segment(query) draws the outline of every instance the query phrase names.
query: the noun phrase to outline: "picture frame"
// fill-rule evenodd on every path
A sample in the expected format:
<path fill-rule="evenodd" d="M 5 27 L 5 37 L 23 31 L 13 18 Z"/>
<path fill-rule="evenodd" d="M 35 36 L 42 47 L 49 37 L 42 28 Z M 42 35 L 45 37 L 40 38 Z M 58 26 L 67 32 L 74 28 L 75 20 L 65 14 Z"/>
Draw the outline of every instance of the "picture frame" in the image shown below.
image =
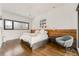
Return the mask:
<path fill-rule="evenodd" d="M 42 28 L 46 28 L 47 27 L 46 23 L 46 19 L 42 19 L 44 20 L 40 20 L 40 27 Z"/>

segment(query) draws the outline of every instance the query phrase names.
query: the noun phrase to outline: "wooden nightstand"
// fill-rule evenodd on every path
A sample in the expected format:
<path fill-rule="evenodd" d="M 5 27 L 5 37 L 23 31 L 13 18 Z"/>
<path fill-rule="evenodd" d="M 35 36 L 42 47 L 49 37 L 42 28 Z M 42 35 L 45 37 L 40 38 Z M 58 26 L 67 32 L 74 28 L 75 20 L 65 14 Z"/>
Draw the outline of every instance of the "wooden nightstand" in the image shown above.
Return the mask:
<path fill-rule="evenodd" d="M 49 42 L 56 42 L 56 39 L 55 41 L 56 37 L 52 36 L 50 37 L 49 38 Z"/>

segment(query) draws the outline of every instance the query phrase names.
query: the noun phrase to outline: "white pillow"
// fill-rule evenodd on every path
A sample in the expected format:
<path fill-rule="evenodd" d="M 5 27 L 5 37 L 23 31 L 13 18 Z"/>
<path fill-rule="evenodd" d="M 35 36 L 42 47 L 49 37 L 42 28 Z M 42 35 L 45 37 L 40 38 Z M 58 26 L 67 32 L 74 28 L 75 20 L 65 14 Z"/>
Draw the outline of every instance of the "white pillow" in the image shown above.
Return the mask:
<path fill-rule="evenodd" d="M 41 28 L 40 33 L 45 33 L 44 29 L 42 29 Z"/>
<path fill-rule="evenodd" d="M 49 32 L 45 31 L 46 34 Z"/>
<path fill-rule="evenodd" d="M 35 33 L 39 33 L 39 30 L 36 30 Z"/>

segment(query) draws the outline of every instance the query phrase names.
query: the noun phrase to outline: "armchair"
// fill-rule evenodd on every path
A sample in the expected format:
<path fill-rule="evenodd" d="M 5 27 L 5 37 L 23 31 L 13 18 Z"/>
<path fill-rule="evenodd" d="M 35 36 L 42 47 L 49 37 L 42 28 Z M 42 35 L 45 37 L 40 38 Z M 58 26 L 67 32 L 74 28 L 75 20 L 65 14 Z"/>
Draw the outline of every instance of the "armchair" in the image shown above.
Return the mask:
<path fill-rule="evenodd" d="M 65 53 L 68 47 L 69 48 L 72 46 L 73 42 L 73 37 L 69 35 L 67 35 L 60 37 L 56 38 L 56 42 L 62 46 L 65 47 Z"/>

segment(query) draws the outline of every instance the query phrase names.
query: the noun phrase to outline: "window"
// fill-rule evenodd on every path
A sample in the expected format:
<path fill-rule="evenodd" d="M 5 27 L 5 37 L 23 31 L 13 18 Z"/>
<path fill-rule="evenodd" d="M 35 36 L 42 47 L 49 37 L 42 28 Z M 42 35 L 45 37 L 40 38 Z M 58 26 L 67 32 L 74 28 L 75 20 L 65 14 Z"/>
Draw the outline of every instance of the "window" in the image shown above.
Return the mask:
<path fill-rule="evenodd" d="M 17 21 L 9 20 L 5 19 L 4 22 L 4 29 L 7 30 L 28 30 L 29 28 L 29 23 L 27 22 Z"/>
<path fill-rule="evenodd" d="M 22 22 L 14 21 L 14 29 L 18 30 L 22 30 L 29 29 L 29 23 L 25 22 Z"/>
<path fill-rule="evenodd" d="M 7 30 L 12 30 L 13 28 L 13 24 L 12 20 L 4 20 L 4 29 Z"/>

